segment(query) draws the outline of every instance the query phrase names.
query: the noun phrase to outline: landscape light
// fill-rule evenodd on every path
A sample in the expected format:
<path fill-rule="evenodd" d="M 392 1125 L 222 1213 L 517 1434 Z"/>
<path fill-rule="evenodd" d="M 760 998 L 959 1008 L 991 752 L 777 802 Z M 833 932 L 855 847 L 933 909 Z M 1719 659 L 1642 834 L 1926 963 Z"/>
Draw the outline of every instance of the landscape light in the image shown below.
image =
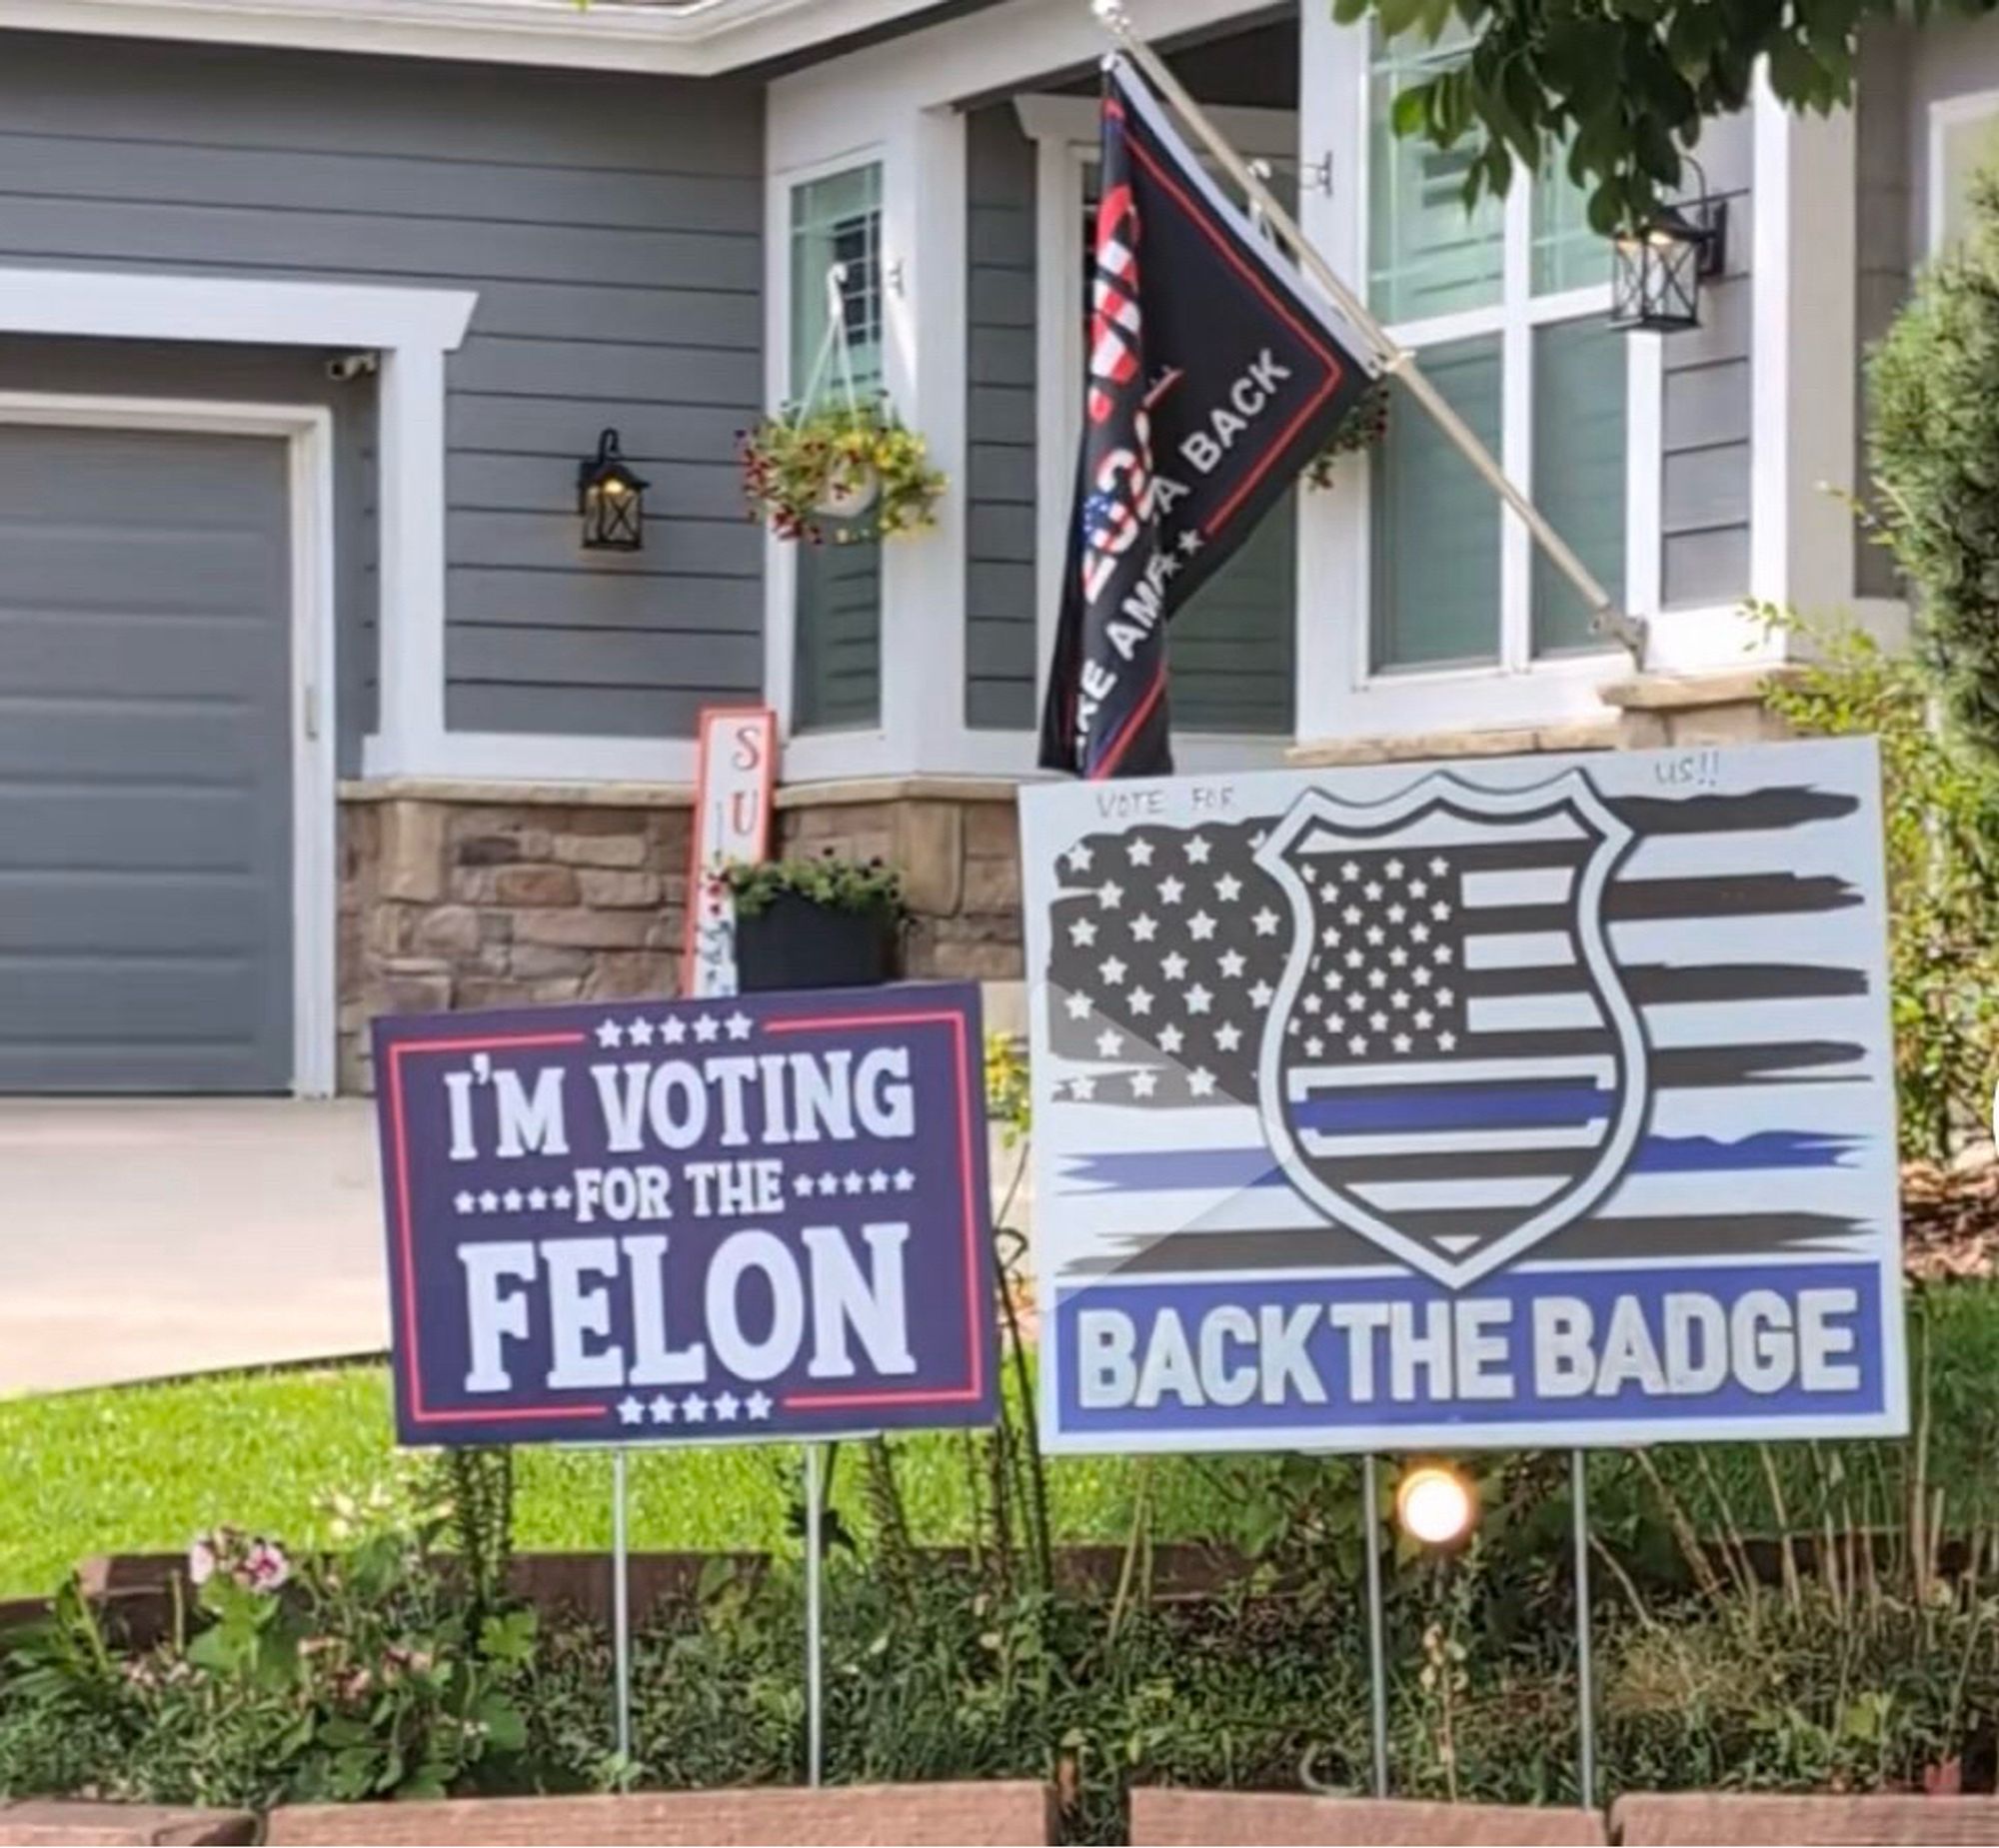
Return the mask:
<path fill-rule="evenodd" d="M 1440 1463 L 1423 1463 L 1403 1472 L 1395 1492 L 1395 1516 L 1402 1529 L 1418 1542 L 1431 1547 L 1447 1546 L 1463 1537 L 1475 1523 L 1478 1505 L 1476 1487 L 1454 1468 Z"/>

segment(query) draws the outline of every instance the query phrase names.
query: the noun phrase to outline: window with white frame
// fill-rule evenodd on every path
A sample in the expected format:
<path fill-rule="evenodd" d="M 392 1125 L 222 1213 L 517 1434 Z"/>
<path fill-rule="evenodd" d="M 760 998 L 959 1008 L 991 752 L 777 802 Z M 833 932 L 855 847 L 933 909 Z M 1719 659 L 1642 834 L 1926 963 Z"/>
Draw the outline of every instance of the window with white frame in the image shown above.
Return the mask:
<path fill-rule="evenodd" d="M 1930 254 L 1935 255 L 1961 239 L 1967 226 L 1972 181 L 1979 173 L 1999 165 L 1999 91 L 1943 99 L 1931 105 L 1928 220 Z"/>
<path fill-rule="evenodd" d="M 1525 485 L 1550 521 L 1614 597 L 1622 592 L 1625 551 L 1627 368 L 1623 339 L 1606 326 L 1608 251 L 1585 223 L 1582 194 L 1557 167 L 1466 213 L 1461 188 L 1469 152 L 1392 134 L 1391 100 L 1408 82 L 1456 54 L 1449 46 L 1409 51 L 1405 42 L 1376 48 L 1367 75 L 1367 287 L 1371 307 L 1510 474 Z M 1527 534 L 1429 420 L 1400 395 L 1369 472 L 1370 671 L 1377 674 L 1483 666 L 1524 667 L 1534 660 L 1596 647 L 1583 599 L 1531 549 Z"/>
<path fill-rule="evenodd" d="M 843 341 L 856 392 L 869 395 L 881 389 L 883 337 L 881 266 L 882 168 L 871 163 L 798 184 L 790 192 L 790 375 L 792 396 L 814 409 L 837 401 L 848 388 L 840 351 Z M 872 727 L 881 723 L 882 550 L 878 541 L 842 543 L 836 531 L 825 544 L 795 547 L 793 732 Z M 836 298 L 840 316 L 839 334 L 828 342 Z"/>

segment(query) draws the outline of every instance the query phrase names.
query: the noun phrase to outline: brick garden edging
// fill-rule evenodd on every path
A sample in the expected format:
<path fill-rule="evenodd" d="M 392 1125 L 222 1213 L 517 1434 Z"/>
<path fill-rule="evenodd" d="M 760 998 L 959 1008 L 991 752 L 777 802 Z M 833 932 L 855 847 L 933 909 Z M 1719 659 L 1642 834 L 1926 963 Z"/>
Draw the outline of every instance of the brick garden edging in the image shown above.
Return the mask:
<path fill-rule="evenodd" d="M 266 1840 L 273 1844 L 310 1845 L 496 1844 L 496 1848 L 534 1848 L 537 1844 L 588 1843 L 610 1848 L 781 1848 L 787 1844 L 824 1844 L 828 1848 L 965 1844 L 967 1848 L 1028 1848 L 1057 1841 L 1055 1793 L 1045 1785 L 1021 1781 L 962 1782 L 637 1793 L 613 1796 L 449 1799 L 438 1801 L 280 1807 L 266 1818 Z"/>
<path fill-rule="evenodd" d="M 1934 1844 L 1947 1848 L 1999 1843 L 1999 1797 L 1973 1796 L 1639 1793 L 1619 1798 L 1608 1815 L 1576 1809 L 1147 1787 L 1131 1790 L 1128 1840 L 1136 1848 L 1194 1848 L 1201 1844 L 1275 1848 L 1492 1844 L 1500 1848 L 1589 1848 L 1607 1841 L 1652 1848 L 1709 1843 L 1714 1848 L 1859 1848 L 1863 1844 Z M 487 1844 L 507 1848 L 559 1842 L 733 1848 L 795 1843 L 872 1848 L 879 1844 L 1040 1845 L 1058 1840 L 1056 1793 L 1040 1783 L 1000 1781 L 635 1793 L 617 1796 L 498 1798 L 281 1807 L 262 1819 L 262 1839 L 274 1844 Z M 247 1812 L 38 1800 L 0 1804 L 0 1848 L 71 1848 L 83 1844 L 229 1844 L 259 1840 L 259 1819 Z"/>
<path fill-rule="evenodd" d="M 113 1845 L 117 1848 L 199 1848 L 206 1844 L 245 1844 L 257 1841 L 257 1818 L 249 1812 L 87 1801 L 30 1799 L 0 1802 L 0 1848 L 80 1848 L 93 1844 Z"/>
<path fill-rule="evenodd" d="M 1603 1815 L 1594 1810 L 1274 1793 L 1212 1791 L 1140 1786 L 1129 1791 L 1128 1841 L 1143 1848 L 1289 1848 L 1302 1844 L 1354 1845 L 1489 1844 L 1493 1848 L 1522 1848 L 1542 1844 L 1595 1848 L 1609 1840 Z"/>

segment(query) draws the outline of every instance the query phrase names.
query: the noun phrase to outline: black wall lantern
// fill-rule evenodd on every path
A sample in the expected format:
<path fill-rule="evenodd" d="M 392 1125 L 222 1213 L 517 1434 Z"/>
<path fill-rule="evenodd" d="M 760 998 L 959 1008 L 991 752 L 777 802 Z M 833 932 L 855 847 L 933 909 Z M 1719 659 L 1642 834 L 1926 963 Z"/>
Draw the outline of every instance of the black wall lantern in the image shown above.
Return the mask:
<path fill-rule="evenodd" d="M 578 480 L 583 549 L 637 551 L 643 547 L 644 496 L 649 484 L 637 476 L 622 459 L 619 435 L 614 427 L 602 431 L 596 455 L 580 464 Z"/>
<path fill-rule="evenodd" d="M 1619 234 L 1613 241 L 1611 327 L 1625 331 L 1683 331 L 1700 326 L 1700 283 L 1720 275 L 1725 267 L 1727 201 L 1709 197 L 1703 169 L 1690 157 L 1685 157 L 1700 180 L 1698 199 L 1664 207 L 1644 226 Z"/>

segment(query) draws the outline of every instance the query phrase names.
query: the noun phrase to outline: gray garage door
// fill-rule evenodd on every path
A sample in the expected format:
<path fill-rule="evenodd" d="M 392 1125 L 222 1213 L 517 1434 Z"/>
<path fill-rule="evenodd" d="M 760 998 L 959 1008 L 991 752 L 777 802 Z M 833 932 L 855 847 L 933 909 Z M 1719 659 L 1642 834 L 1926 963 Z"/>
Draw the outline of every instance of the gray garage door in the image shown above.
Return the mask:
<path fill-rule="evenodd" d="M 0 424 L 0 1091 L 281 1091 L 292 1077 L 289 602 L 285 452 L 276 439 Z"/>

